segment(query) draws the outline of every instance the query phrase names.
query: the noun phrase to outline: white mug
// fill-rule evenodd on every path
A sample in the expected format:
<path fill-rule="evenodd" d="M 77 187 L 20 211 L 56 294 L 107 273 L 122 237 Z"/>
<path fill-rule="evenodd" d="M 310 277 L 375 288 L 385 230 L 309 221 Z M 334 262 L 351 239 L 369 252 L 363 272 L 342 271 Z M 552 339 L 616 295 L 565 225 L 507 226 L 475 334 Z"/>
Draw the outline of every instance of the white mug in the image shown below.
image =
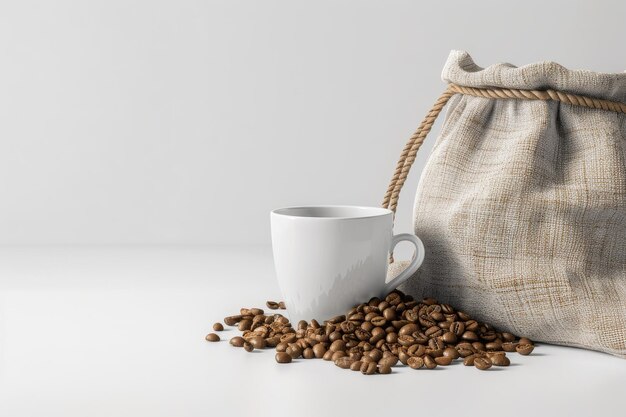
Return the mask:
<path fill-rule="evenodd" d="M 358 303 L 367 302 L 370 298 L 383 296 L 411 277 L 423 262 L 425 251 L 421 240 L 413 234 L 393 235 L 393 214 L 389 209 L 370 207 L 344 206 L 312 206 L 283 208 L 271 211 L 271 228 L 274 259 L 277 277 L 290 320 L 294 324 L 301 320 L 325 320 L 344 313 Z M 415 254 L 409 266 L 390 282 L 386 282 L 389 257 L 397 243 L 405 240 L 415 244 Z"/>

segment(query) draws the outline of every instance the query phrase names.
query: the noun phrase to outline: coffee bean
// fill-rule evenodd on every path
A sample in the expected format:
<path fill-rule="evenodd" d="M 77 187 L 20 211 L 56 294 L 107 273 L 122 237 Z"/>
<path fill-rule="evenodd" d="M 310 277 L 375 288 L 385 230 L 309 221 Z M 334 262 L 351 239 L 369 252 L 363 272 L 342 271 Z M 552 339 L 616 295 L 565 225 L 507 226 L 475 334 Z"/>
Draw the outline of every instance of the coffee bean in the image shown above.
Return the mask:
<path fill-rule="evenodd" d="M 282 342 L 277 345 L 276 346 L 275 348 L 277 352 L 285 352 L 288 346 L 288 343 L 284 342 Z"/>
<path fill-rule="evenodd" d="M 288 363 L 292 362 L 292 357 L 288 354 L 285 352 L 277 352 L 275 356 L 276 361 L 279 363 Z"/>
<path fill-rule="evenodd" d="M 462 334 L 461 338 L 464 340 L 469 341 L 478 341 L 478 337 L 476 333 L 472 331 L 467 330 Z"/>
<path fill-rule="evenodd" d="M 240 321 L 238 325 L 238 330 L 242 331 L 249 330 L 252 324 L 252 320 L 250 319 L 244 319 Z"/>
<path fill-rule="evenodd" d="M 361 373 L 365 375 L 371 375 L 375 373 L 377 368 L 377 367 L 376 363 L 372 362 L 367 363 L 363 362 L 360 369 Z"/>
<path fill-rule="evenodd" d="M 315 358 L 315 355 L 312 348 L 307 348 L 303 351 L 302 355 L 304 359 L 311 359 Z"/>
<path fill-rule="evenodd" d="M 453 359 L 456 359 L 460 357 L 460 355 L 456 348 L 451 347 L 447 347 L 449 348 L 444 349 L 443 354 L 444 357 L 449 357 Z"/>
<path fill-rule="evenodd" d="M 486 351 L 486 349 L 485 345 L 481 342 L 474 342 L 473 341 L 472 346 L 475 351 Z"/>
<path fill-rule="evenodd" d="M 386 339 L 385 339 L 387 343 L 392 344 L 393 344 L 397 343 L 398 339 L 398 337 L 397 333 L 393 332 L 391 332 L 387 334 Z"/>
<path fill-rule="evenodd" d="M 529 339 L 525 337 L 523 337 L 519 339 L 518 343 L 524 345 L 524 344 L 533 345 L 533 342 Z"/>
<path fill-rule="evenodd" d="M 391 321 L 395 319 L 396 317 L 396 312 L 394 308 L 390 307 L 388 308 L 386 308 L 383 312 L 383 316 L 387 321 Z"/>
<path fill-rule="evenodd" d="M 508 357 L 503 353 L 499 354 L 493 355 L 489 357 L 493 365 L 498 366 L 508 366 L 510 365 L 510 361 Z"/>
<path fill-rule="evenodd" d="M 455 333 L 451 331 L 447 331 L 449 332 L 444 333 L 442 337 L 443 342 L 444 342 L 447 344 L 452 344 L 456 343 L 457 339 L 457 337 Z"/>
<path fill-rule="evenodd" d="M 465 358 L 473 354 L 475 354 L 474 353 L 473 349 L 459 348 L 457 348 L 457 350 L 459 354 L 460 357 Z"/>
<path fill-rule="evenodd" d="M 381 327 L 385 325 L 386 324 L 386 320 L 384 317 L 380 316 L 375 316 L 377 317 L 374 317 L 370 320 L 373 325 L 379 327 Z"/>
<path fill-rule="evenodd" d="M 251 337 L 248 341 L 255 349 L 264 349 L 266 346 L 266 340 L 259 336 L 255 337 Z"/>
<path fill-rule="evenodd" d="M 416 339 L 409 335 L 402 335 L 398 337 L 398 343 L 402 346 L 408 347 L 416 343 Z"/>
<path fill-rule="evenodd" d="M 336 352 L 332 352 L 331 358 L 330 360 L 334 361 L 340 358 L 345 357 L 348 355 L 343 351 L 334 351 Z M 331 352 L 330 350 L 329 352 Z"/>
<path fill-rule="evenodd" d="M 531 344 L 527 344 L 529 343 L 521 344 L 521 343 L 517 345 L 516 350 L 520 355 L 528 355 L 534 350 L 534 346 Z"/>
<path fill-rule="evenodd" d="M 205 340 L 206 340 L 210 342 L 215 342 L 220 341 L 220 337 L 216 334 L 214 333 L 210 333 L 206 335 Z"/>
<path fill-rule="evenodd" d="M 454 358 L 444 356 L 441 356 L 439 357 L 434 358 L 434 359 L 437 364 L 437 365 L 446 366 L 450 365 L 452 363 L 453 359 Z"/>
<path fill-rule="evenodd" d="M 284 309 L 282 310 L 286 309 L 286 306 L 284 302 L 282 301 L 280 301 L 279 304 L 279 309 Z"/>
<path fill-rule="evenodd" d="M 424 360 L 422 357 L 416 356 L 411 356 L 413 357 L 409 357 L 406 363 L 407 365 L 413 369 L 418 369 L 424 366 Z"/>
<path fill-rule="evenodd" d="M 243 346 L 244 350 L 246 350 L 248 352 L 252 352 L 254 350 L 254 346 L 250 343 L 249 342 L 245 342 Z"/>
<path fill-rule="evenodd" d="M 355 371 L 360 371 L 361 365 L 362 367 L 362 362 L 360 361 L 354 361 L 350 366 L 350 370 Z"/>
<path fill-rule="evenodd" d="M 399 351 L 398 354 L 398 358 L 401 363 L 405 365 L 409 364 L 408 363 L 408 360 L 410 357 L 407 353 L 403 351 Z"/>
<path fill-rule="evenodd" d="M 390 374 L 392 371 L 391 366 L 390 366 L 386 364 L 379 364 L 378 367 L 378 373 L 381 374 Z"/>
<path fill-rule="evenodd" d="M 477 369 L 481 370 L 485 370 L 489 369 L 492 365 L 492 363 L 490 359 L 485 357 L 476 357 L 474 361 L 474 365 Z"/>
<path fill-rule="evenodd" d="M 431 326 L 424 332 L 426 336 L 432 338 L 441 336 L 443 334 L 443 330 L 438 326 Z"/>
<path fill-rule="evenodd" d="M 323 355 L 322 359 L 326 361 L 328 361 L 332 360 L 332 359 L 334 352 L 333 352 L 329 350 Z"/>
<path fill-rule="evenodd" d="M 342 351 L 345 350 L 345 342 L 342 340 L 336 340 L 330 345 L 329 350 L 334 352 L 338 351 Z"/>
<path fill-rule="evenodd" d="M 472 354 L 466 357 L 465 357 L 463 362 L 464 366 L 474 366 L 474 362 L 477 356 L 478 355 Z"/>
<path fill-rule="evenodd" d="M 502 343 L 502 349 L 506 352 L 515 352 L 518 345 L 518 343 L 516 342 L 504 342 L 506 343 Z"/>
<path fill-rule="evenodd" d="M 382 359 L 383 354 L 382 353 L 380 350 L 376 349 L 370 351 L 367 356 L 368 356 L 374 360 L 376 362 L 377 362 Z"/>
<path fill-rule="evenodd" d="M 427 355 L 426 354 L 423 358 L 425 367 L 429 369 L 433 369 L 437 367 L 437 363 L 435 361 L 431 356 Z"/>
<path fill-rule="evenodd" d="M 323 358 L 323 357 L 327 351 L 326 347 L 321 343 L 317 343 L 319 344 L 315 344 L 312 349 L 316 358 Z"/>
<path fill-rule="evenodd" d="M 242 320 L 243 316 L 239 315 L 234 315 L 236 316 L 229 316 L 224 318 L 223 320 L 226 325 L 233 326 L 237 324 L 238 322 Z"/>
<path fill-rule="evenodd" d="M 408 346 L 407 353 L 411 356 L 423 356 L 426 352 L 426 347 L 422 345 L 415 344 L 409 347 Z"/>
<path fill-rule="evenodd" d="M 243 347 L 245 341 L 242 337 L 238 336 L 236 336 L 230 339 L 230 344 L 235 347 Z"/>
<path fill-rule="evenodd" d="M 268 347 L 274 347 L 278 345 L 280 341 L 280 339 L 278 336 L 274 336 L 265 339 L 266 345 Z"/>
<path fill-rule="evenodd" d="M 400 336 L 411 335 L 419 330 L 419 328 L 416 324 L 412 323 L 404 325 L 399 331 L 398 334 L 399 338 Z"/>
<path fill-rule="evenodd" d="M 498 340 L 491 342 L 485 344 L 485 346 L 486 350 L 491 351 L 497 351 L 502 349 L 502 342 Z"/>
<path fill-rule="evenodd" d="M 398 357 L 391 355 L 392 356 L 387 356 L 378 361 L 379 366 L 381 365 L 385 365 L 391 367 L 396 366 L 396 365 L 398 361 Z"/>
<path fill-rule="evenodd" d="M 343 369 L 349 369 L 351 365 L 355 362 L 354 360 L 344 356 L 345 357 L 341 357 L 334 360 L 335 365 Z"/>
<path fill-rule="evenodd" d="M 441 350 L 445 349 L 445 344 L 442 339 L 438 338 L 433 338 L 428 341 L 428 345 L 431 349 L 436 350 Z"/>
<path fill-rule="evenodd" d="M 266 305 L 269 309 L 274 310 L 278 309 L 279 307 L 279 303 L 274 301 L 266 301 Z"/>
<path fill-rule="evenodd" d="M 217 322 L 215 323 L 214 323 L 212 327 L 214 331 L 223 331 L 224 329 L 223 325 L 221 323 Z"/>
<path fill-rule="evenodd" d="M 288 354 L 293 358 L 291 359 L 296 359 L 302 355 L 302 350 L 300 346 L 296 344 L 292 344 L 287 348 L 286 353 Z"/>
<path fill-rule="evenodd" d="M 516 337 L 512 334 L 511 333 L 503 332 L 502 335 L 502 340 L 506 342 L 511 342 L 515 341 Z"/>

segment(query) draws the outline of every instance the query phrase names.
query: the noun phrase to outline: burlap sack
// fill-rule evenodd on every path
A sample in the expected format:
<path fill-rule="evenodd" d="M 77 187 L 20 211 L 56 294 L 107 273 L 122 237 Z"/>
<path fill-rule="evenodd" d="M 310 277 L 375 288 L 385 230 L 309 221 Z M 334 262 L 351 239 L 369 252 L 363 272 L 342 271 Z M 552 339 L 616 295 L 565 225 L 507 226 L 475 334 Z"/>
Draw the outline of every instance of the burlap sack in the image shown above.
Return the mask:
<path fill-rule="evenodd" d="M 425 243 L 426 258 L 422 268 L 402 289 L 418 297 L 431 296 L 465 310 L 477 318 L 492 323 L 499 328 L 539 341 L 588 348 L 626 357 L 626 103 L 626 74 L 607 74 L 568 69 L 551 62 L 536 63 L 519 68 L 509 64 L 497 64 L 484 69 L 476 65 L 466 52 L 452 51 L 443 71 L 443 79 L 459 90 L 466 86 L 466 93 L 451 92 L 444 126 L 421 177 L 415 200 L 414 217 L 415 232 Z M 387 206 L 391 207 L 403 184 L 395 184 L 386 197 Z M 424 137 L 430 128 L 427 122 L 415 135 Z M 413 161 L 409 159 L 400 165 L 405 173 Z"/>

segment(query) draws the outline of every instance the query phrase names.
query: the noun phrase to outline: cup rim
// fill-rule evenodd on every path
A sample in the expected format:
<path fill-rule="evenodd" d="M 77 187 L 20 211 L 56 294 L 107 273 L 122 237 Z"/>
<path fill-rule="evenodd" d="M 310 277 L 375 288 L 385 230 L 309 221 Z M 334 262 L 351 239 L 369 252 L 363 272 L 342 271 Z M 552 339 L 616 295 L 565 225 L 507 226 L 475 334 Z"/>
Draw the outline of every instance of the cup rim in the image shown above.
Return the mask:
<path fill-rule="evenodd" d="M 298 219 L 305 219 L 319 221 L 346 220 L 353 220 L 380 217 L 394 214 L 388 208 L 369 206 L 343 205 L 308 205 L 306 206 L 293 206 L 278 208 L 271 211 L 271 215 L 282 216 L 282 217 Z M 322 210 L 325 209 L 346 209 L 364 212 L 360 215 L 336 216 L 320 216 L 300 215 L 292 213 L 291 212 L 299 210 Z"/>

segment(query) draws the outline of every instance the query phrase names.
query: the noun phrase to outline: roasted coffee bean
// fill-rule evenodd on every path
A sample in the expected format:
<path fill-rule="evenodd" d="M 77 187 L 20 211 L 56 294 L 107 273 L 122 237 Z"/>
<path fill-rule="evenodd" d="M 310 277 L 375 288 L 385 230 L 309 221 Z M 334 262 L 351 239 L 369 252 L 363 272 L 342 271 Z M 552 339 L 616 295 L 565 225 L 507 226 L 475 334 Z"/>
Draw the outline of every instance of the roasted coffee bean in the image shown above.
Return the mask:
<path fill-rule="evenodd" d="M 474 365 L 477 369 L 481 370 L 485 370 L 489 369 L 492 365 L 492 363 L 490 359 L 485 357 L 478 357 L 474 359 Z"/>
<path fill-rule="evenodd" d="M 249 342 L 245 342 L 243 346 L 244 350 L 246 350 L 248 352 L 252 352 L 254 350 L 254 346 L 250 343 Z"/>
<path fill-rule="evenodd" d="M 259 336 L 249 338 L 248 342 L 256 349 L 264 349 L 266 346 L 266 340 Z"/>
<path fill-rule="evenodd" d="M 433 338 L 428 341 L 428 345 L 431 349 L 436 350 L 441 350 L 445 349 L 445 344 L 442 339 L 438 338 Z"/>
<path fill-rule="evenodd" d="M 348 357 L 342 357 L 338 358 L 334 361 L 335 365 L 343 369 L 349 369 L 351 365 L 355 362 L 354 360 Z"/>
<path fill-rule="evenodd" d="M 481 342 L 474 342 L 473 341 L 472 346 L 475 351 L 486 351 L 486 349 L 485 345 Z"/>
<path fill-rule="evenodd" d="M 391 321 L 395 319 L 396 317 L 396 310 L 393 308 L 390 307 L 383 310 L 383 316 L 387 321 Z"/>
<path fill-rule="evenodd" d="M 444 357 L 449 357 L 453 359 L 456 359 L 460 357 L 460 355 L 456 348 L 451 347 L 447 347 L 449 348 L 444 349 L 443 354 Z"/>
<path fill-rule="evenodd" d="M 332 342 L 329 348 L 329 350 L 334 352 L 339 351 L 341 351 L 345 350 L 345 342 L 342 340 L 334 340 L 336 341 Z"/>
<path fill-rule="evenodd" d="M 362 367 L 362 362 L 360 361 L 354 361 L 350 366 L 350 370 L 355 371 L 360 371 L 361 365 Z"/>
<path fill-rule="evenodd" d="M 442 335 L 443 335 L 443 330 L 438 326 L 431 326 L 424 332 L 427 337 L 431 338 L 438 337 Z"/>
<path fill-rule="evenodd" d="M 456 333 L 449 331 L 445 333 L 444 333 L 442 337 L 443 342 L 444 342 L 447 344 L 452 344 L 456 343 L 457 339 Z"/>
<path fill-rule="evenodd" d="M 479 328 L 479 324 L 477 321 L 473 320 L 469 320 L 465 322 L 465 327 L 466 331 L 476 332 Z"/>
<path fill-rule="evenodd" d="M 398 358 L 401 363 L 405 365 L 409 364 L 408 363 L 408 360 L 410 357 L 407 353 L 403 351 L 399 351 L 398 354 Z"/>
<path fill-rule="evenodd" d="M 435 349 L 427 348 L 425 352 L 433 358 L 435 358 L 443 356 L 443 350 L 441 349 Z"/>
<path fill-rule="evenodd" d="M 387 334 L 386 339 L 385 339 L 387 343 L 392 344 L 393 344 L 397 343 L 398 339 L 398 337 L 397 333 L 393 332 L 391 332 Z"/>
<path fill-rule="evenodd" d="M 502 349 L 506 352 L 515 352 L 518 345 L 518 343 L 516 342 L 504 342 L 506 343 L 502 343 Z"/>
<path fill-rule="evenodd" d="M 212 327 L 214 331 L 223 331 L 224 329 L 223 325 L 221 323 L 217 322 L 215 323 L 214 323 Z"/>
<path fill-rule="evenodd" d="M 402 335 L 398 337 L 398 343 L 403 346 L 407 347 L 417 343 L 414 337 L 413 337 L 409 335 Z"/>
<path fill-rule="evenodd" d="M 463 362 L 464 366 L 474 366 L 474 362 L 477 356 L 478 355 L 472 354 L 466 357 L 465 357 Z"/>
<path fill-rule="evenodd" d="M 390 374 L 392 371 L 391 367 L 389 365 L 385 364 L 379 364 L 378 367 L 378 373 L 381 374 Z"/>
<path fill-rule="evenodd" d="M 302 355 L 304 359 L 311 359 L 315 358 L 315 355 L 312 348 L 307 348 L 303 351 Z"/>
<path fill-rule="evenodd" d="M 292 357 L 288 354 L 285 352 L 277 352 L 275 356 L 276 361 L 279 363 L 288 363 L 292 362 Z"/>
<path fill-rule="evenodd" d="M 385 325 L 386 324 L 386 320 L 384 317 L 380 316 L 375 316 L 377 317 L 374 317 L 370 320 L 372 324 L 378 327 L 381 327 Z"/>
<path fill-rule="evenodd" d="M 500 340 L 496 340 L 485 344 L 485 346 L 486 350 L 491 351 L 497 351 L 502 349 L 502 343 Z"/>
<path fill-rule="evenodd" d="M 355 332 L 356 326 L 352 321 L 346 321 L 342 323 L 340 327 L 342 332 L 351 334 Z"/>
<path fill-rule="evenodd" d="M 265 339 L 266 345 L 268 347 L 273 347 L 277 346 L 280 342 L 280 338 L 276 336 L 274 336 Z"/>
<path fill-rule="evenodd" d="M 236 336 L 230 339 L 230 344 L 235 347 L 243 347 L 245 341 L 242 337 L 238 336 Z"/>
<path fill-rule="evenodd" d="M 396 366 L 396 365 L 398 361 L 398 357 L 397 357 L 393 355 L 384 357 L 380 360 L 378 362 L 379 365 L 386 365 L 390 367 Z"/>
<path fill-rule="evenodd" d="M 244 319 L 240 321 L 238 325 L 238 330 L 242 331 L 249 330 L 252 324 L 252 320 L 250 319 Z"/>
<path fill-rule="evenodd" d="M 301 347 L 296 344 L 292 344 L 287 348 L 286 353 L 288 354 L 294 359 L 296 359 L 302 355 L 302 351 Z"/>
<path fill-rule="evenodd" d="M 518 341 L 518 343 L 522 345 L 526 344 L 533 345 L 533 342 L 529 339 L 525 337 L 521 337 Z"/>
<path fill-rule="evenodd" d="M 415 310 L 411 309 L 412 310 L 406 310 L 404 315 L 406 319 L 407 320 L 414 323 L 414 322 L 418 321 L 418 314 Z"/>
<path fill-rule="evenodd" d="M 321 343 L 318 343 L 314 345 L 312 349 L 316 358 L 323 358 L 323 357 L 327 352 L 327 350 L 325 346 Z"/>
<path fill-rule="evenodd" d="M 253 316 L 262 315 L 264 314 L 264 311 L 262 309 L 258 308 L 251 308 L 249 311 L 249 313 L 253 315 Z"/>
<path fill-rule="evenodd" d="M 348 355 L 344 352 L 346 351 L 334 351 L 336 352 L 332 352 L 331 358 L 330 360 L 334 361 L 340 358 L 345 357 Z"/>
<path fill-rule="evenodd" d="M 534 346 L 531 344 L 527 344 L 529 343 L 521 344 L 521 343 L 516 346 L 516 351 L 521 355 L 528 355 L 534 350 Z"/>
<path fill-rule="evenodd" d="M 368 356 L 374 360 L 376 362 L 377 362 L 382 359 L 383 355 L 383 354 L 380 350 L 376 349 L 375 349 L 371 351 L 366 355 Z"/>
<path fill-rule="evenodd" d="M 422 357 L 416 356 L 412 356 L 407 359 L 406 364 L 413 369 L 418 369 L 424 366 L 424 360 Z"/>
<path fill-rule="evenodd" d="M 398 334 L 399 338 L 400 336 L 411 335 L 416 332 L 420 330 L 417 324 L 412 323 L 404 325 L 399 331 Z"/>
<path fill-rule="evenodd" d="M 433 369 L 437 367 L 437 364 L 433 358 L 429 355 L 425 355 L 423 358 L 424 362 L 424 366 L 429 369 Z"/>
<path fill-rule="evenodd" d="M 502 335 L 502 340 L 505 342 L 511 342 L 515 341 L 516 337 L 512 334 L 511 333 L 503 332 Z"/>
<path fill-rule="evenodd" d="M 216 342 L 220 341 L 220 337 L 216 334 L 214 333 L 210 333 L 206 335 L 205 340 L 209 341 L 210 342 Z"/>
<path fill-rule="evenodd" d="M 385 330 L 380 327 L 376 327 L 372 329 L 371 334 L 372 335 L 369 341 L 370 343 L 374 344 L 383 339 L 387 336 Z"/>
<path fill-rule="evenodd" d="M 298 330 L 305 330 L 307 329 L 308 323 L 304 320 L 300 320 L 297 325 Z"/>
<path fill-rule="evenodd" d="M 423 356 L 426 352 L 426 347 L 423 345 L 415 344 L 409 347 L 408 346 L 407 353 L 411 356 Z"/>
<path fill-rule="evenodd" d="M 267 301 L 266 304 L 267 307 L 272 310 L 275 310 L 279 308 L 279 303 L 274 301 Z"/>
<path fill-rule="evenodd" d="M 232 326 L 236 325 L 239 321 L 241 321 L 243 316 L 239 315 L 235 315 L 233 316 L 229 316 L 224 318 L 223 321 L 226 325 Z"/>
<path fill-rule="evenodd" d="M 489 358 L 494 366 L 508 366 L 510 365 L 510 361 L 508 357 L 503 353 L 497 353 L 499 354 L 490 355 Z"/>
<path fill-rule="evenodd" d="M 478 337 L 476 333 L 472 331 L 467 330 L 462 334 L 461 338 L 464 340 L 469 341 L 478 341 Z"/>
<path fill-rule="evenodd" d="M 474 353 L 473 349 L 459 348 L 457 348 L 458 354 L 459 352 L 460 357 L 465 358 L 473 354 L 475 354 Z"/>
<path fill-rule="evenodd" d="M 444 356 L 441 356 L 439 357 L 434 358 L 434 359 L 437 364 L 437 365 L 446 366 L 450 365 L 452 363 L 453 359 L 454 358 Z"/>
<path fill-rule="evenodd" d="M 286 306 L 284 302 L 282 301 L 280 301 L 279 304 L 279 309 L 284 309 L 282 310 L 286 309 Z"/>
<path fill-rule="evenodd" d="M 360 369 L 361 373 L 365 375 L 371 375 L 375 373 L 377 368 L 377 367 L 376 363 L 372 362 L 366 363 L 368 362 L 363 362 Z"/>
<path fill-rule="evenodd" d="M 329 350 L 322 356 L 322 358 L 323 360 L 328 361 L 332 360 L 332 358 L 333 354 L 335 353 Z"/>

